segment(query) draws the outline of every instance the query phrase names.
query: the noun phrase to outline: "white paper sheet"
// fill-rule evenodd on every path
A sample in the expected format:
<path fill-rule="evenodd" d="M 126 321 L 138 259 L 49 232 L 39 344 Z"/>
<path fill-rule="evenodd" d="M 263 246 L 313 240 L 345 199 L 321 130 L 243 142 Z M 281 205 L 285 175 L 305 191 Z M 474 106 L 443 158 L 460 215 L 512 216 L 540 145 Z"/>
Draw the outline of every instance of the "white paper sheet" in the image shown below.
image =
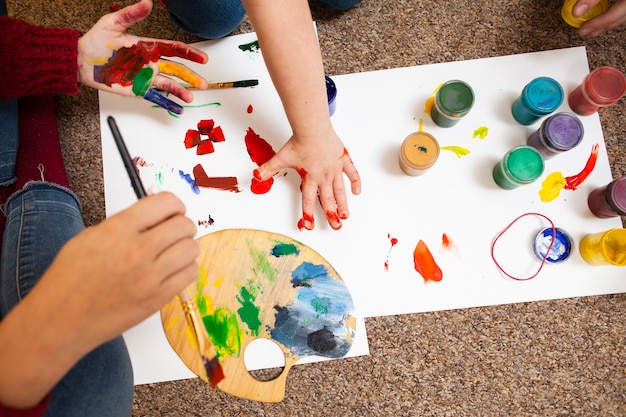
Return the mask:
<path fill-rule="evenodd" d="M 255 165 L 248 157 L 243 139 L 249 126 L 278 150 L 290 134 L 290 128 L 259 53 L 241 51 L 238 46 L 256 39 L 254 33 L 196 44 L 210 55 L 209 64 L 192 66 L 211 82 L 257 78 L 259 87 L 195 92 L 195 106 L 219 101 L 220 106 L 189 108 L 177 119 L 141 100 L 100 93 L 101 119 L 114 115 L 132 155 L 145 157 L 146 161 L 189 172 L 200 162 L 209 176 L 238 176 L 241 193 L 203 189 L 196 196 L 183 181 L 174 177 L 167 184 L 186 202 L 191 219 L 214 219 L 214 225 L 200 228 L 199 235 L 227 228 L 257 228 L 287 235 L 315 249 L 338 271 L 353 296 L 359 316 L 366 317 L 610 293 L 626 292 L 624 268 L 589 266 L 579 255 L 577 245 L 584 234 L 622 226 L 619 219 L 596 219 L 585 204 L 589 191 L 612 180 L 598 115 L 582 117 L 586 135 L 580 147 L 547 161 L 545 174 L 536 183 L 506 192 L 496 186 L 491 175 L 492 166 L 511 148 L 522 144 L 539 125 L 521 126 L 511 117 L 510 106 L 527 82 L 538 76 L 549 76 L 560 82 L 566 92 L 571 91 L 589 71 L 584 47 L 364 73 L 332 76 L 338 90 L 333 123 L 364 180 L 362 195 L 349 197 L 351 215 L 340 231 L 331 230 L 318 206 L 315 231 L 298 231 L 297 224 L 301 212 L 298 174 L 291 170 L 279 173 L 269 194 L 253 195 L 249 187 Z M 518 215 L 528 212 L 541 212 L 574 237 L 574 254 L 562 264 L 545 266 L 537 278 L 521 283 L 501 275 L 490 256 L 491 240 Z M 157 316 L 126 333 L 138 383 L 191 377 L 164 339 Z M 424 104 L 439 84 L 450 79 L 462 79 L 472 86 L 477 96 L 473 110 L 457 126 L 448 129 L 438 128 L 424 112 Z M 472 152 L 462 158 L 443 150 L 436 165 L 421 177 L 407 177 L 398 167 L 399 146 L 407 135 L 418 130 L 421 118 L 424 130 L 434 135 L 442 146 L 463 146 Z M 547 224 L 535 218 L 524 218 L 503 237 L 499 262 L 519 275 L 529 275 L 540 266 L 530 247 L 533 236 Z M 107 125 L 102 122 L 102 144 L 107 215 L 112 215 L 136 201 Z M 563 190 L 558 199 L 544 204 L 538 197 L 541 182 L 550 172 L 561 171 L 566 177 L 582 171 L 594 143 L 600 143 L 600 154 L 594 171 L 577 191 Z M 184 133 L 202 119 L 213 119 L 223 130 L 227 141 L 215 144 L 215 153 L 201 157 L 183 146 Z M 426 283 L 413 266 L 413 251 L 420 238 L 428 245 L 443 273 L 443 281 Z M 360 321 L 352 354 L 367 354 L 365 327 Z M 483 125 L 489 129 L 485 139 L 473 138 L 473 132 Z M 457 251 L 441 247 L 444 232 L 452 241 Z M 570 111 L 566 100 L 558 111 Z M 399 242 L 391 248 L 390 238 Z"/>

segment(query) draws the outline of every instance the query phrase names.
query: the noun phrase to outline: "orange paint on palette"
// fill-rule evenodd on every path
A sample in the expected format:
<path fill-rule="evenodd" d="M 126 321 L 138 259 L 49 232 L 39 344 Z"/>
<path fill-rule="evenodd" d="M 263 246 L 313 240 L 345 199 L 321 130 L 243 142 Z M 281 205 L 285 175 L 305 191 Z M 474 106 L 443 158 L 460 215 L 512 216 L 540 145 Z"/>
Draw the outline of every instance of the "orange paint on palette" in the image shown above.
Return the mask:
<path fill-rule="evenodd" d="M 426 244 L 420 239 L 414 250 L 413 256 L 414 260 L 414 266 L 416 271 L 421 274 L 425 282 L 432 281 L 441 281 L 443 277 L 442 271 L 435 261 L 433 256 Z"/>

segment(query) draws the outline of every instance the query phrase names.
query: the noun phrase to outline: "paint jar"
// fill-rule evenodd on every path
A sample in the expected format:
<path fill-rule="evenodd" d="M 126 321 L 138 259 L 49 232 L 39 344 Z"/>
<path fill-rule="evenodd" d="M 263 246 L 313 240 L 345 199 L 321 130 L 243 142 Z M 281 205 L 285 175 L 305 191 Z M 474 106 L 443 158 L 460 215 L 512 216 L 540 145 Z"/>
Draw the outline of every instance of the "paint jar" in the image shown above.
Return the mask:
<path fill-rule="evenodd" d="M 431 113 L 432 120 L 439 126 L 446 128 L 454 126 L 459 122 L 461 118 L 468 114 L 474 103 L 474 93 L 471 87 L 465 82 L 458 80 L 451 80 L 443 84 L 436 93 L 433 107 Z"/>
<path fill-rule="evenodd" d="M 622 216 L 626 216 L 626 175 L 614 180 L 605 186 L 594 189 L 588 196 L 588 204 L 589 208 L 594 215 L 600 218 L 609 218 Z"/>
<path fill-rule="evenodd" d="M 577 17 L 573 17 L 573 9 L 578 0 L 565 0 L 562 7 L 561 11 L 561 15 L 564 21 L 571 26 L 576 28 L 580 28 L 582 24 L 605 12 L 608 8 L 609 4 L 608 0 L 600 0 L 600 2 L 588 10 L 583 16 Z"/>
<path fill-rule="evenodd" d="M 563 102 L 564 94 L 563 90 L 560 84 L 552 78 L 546 77 L 538 77 L 529 82 L 523 89 L 521 94 L 512 105 L 512 114 L 515 120 L 523 125 L 529 125 L 534 123 L 542 117 L 554 112 Z"/>
<path fill-rule="evenodd" d="M 567 232 L 558 227 L 553 230 L 550 226 L 548 228 L 541 230 L 536 236 L 533 243 L 533 249 L 536 256 L 541 260 L 543 260 L 545 256 L 545 261 L 551 263 L 558 263 L 567 260 L 571 254 L 573 247 L 573 240 Z M 550 249 L 548 253 L 548 248 Z"/>
<path fill-rule="evenodd" d="M 497 185 L 506 190 L 510 190 L 526 184 L 532 183 L 540 177 L 544 169 L 544 161 L 541 153 L 531 146 L 521 145 L 507 152 L 499 163 L 494 166 L 493 171 L 493 178 Z"/>
<path fill-rule="evenodd" d="M 617 102 L 626 92 L 626 76 L 619 70 L 615 68 L 607 66 L 603 66 L 596 69 L 586 76 L 580 85 L 571 92 L 568 97 L 568 102 L 570 107 L 575 113 L 585 116 L 593 114 L 601 109 Z"/>
<path fill-rule="evenodd" d="M 615 228 L 602 232 L 585 235 L 581 240 L 579 249 L 581 255 L 586 262 L 592 265 L 603 265 L 626 266 L 626 229 L 622 228 Z"/>
<path fill-rule="evenodd" d="M 527 141 L 528 145 L 533 147 L 541 153 L 544 159 L 548 159 L 563 152 L 573 149 L 582 141 L 584 133 L 584 128 L 582 122 L 574 114 L 562 112 L 564 113 L 557 113 L 545 119 L 537 131 L 530 135 Z"/>
<path fill-rule="evenodd" d="M 333 80 L 329 77 L 325 76 L 326 85 L 326 89 L 328 102 L 329 111 L 331 116 L 333 115 L 336 109 L 336 102 L 335 102 L 337 94 L 337 89 L 335 84 Z"/>
<path fill-rule="evenodd" d="M 436 163 L 440 152 L 439 144 L 435 137 L 425 132 L 416 132 L 409 135 L 402 143 L 401 148 L 399 162 L 401 169 L 408 175 L 413 176 L 417 176 L 422 174 Z"/>

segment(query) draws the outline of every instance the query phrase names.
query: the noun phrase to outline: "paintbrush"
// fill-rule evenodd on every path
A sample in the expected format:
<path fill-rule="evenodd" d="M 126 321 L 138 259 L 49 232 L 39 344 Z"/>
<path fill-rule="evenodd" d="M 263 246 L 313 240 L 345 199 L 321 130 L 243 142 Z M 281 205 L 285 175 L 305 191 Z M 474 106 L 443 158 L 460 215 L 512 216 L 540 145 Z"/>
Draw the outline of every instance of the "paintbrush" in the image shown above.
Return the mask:
<path fill-rule="evenodd" d="M 182 307 L 188 324 L 191 328 L 195 337 L 207 376 L 209 382 L 211 387 L 215 387 L 220 381 L 224 379 L 224 374 L 216 352 L 213 345 L 210 340 L 205 327 L 201 318 L 192 293 L 189 288 L 185 288 L 179 295 Z M 134 167 L 132 159 L 117 126 L 115 119 L 110 115 L 107 120 L 124 165 L 136 195 L 139 200 L 147 195 L 139 176 Z"/>
<path fill-rule="evenodd" d="M 248 79 L 250 80 L 245 80 L 226 82 L 221 82 L 209 83 L 206 89 L 222 89 L 233 88 L 250 87 L 257 86 L 260 82 L 256 79 Z M 181 86 L 188 90 L 199 90 L 197 87 L 190 84 L 184 83 L 180 83 Z"/>

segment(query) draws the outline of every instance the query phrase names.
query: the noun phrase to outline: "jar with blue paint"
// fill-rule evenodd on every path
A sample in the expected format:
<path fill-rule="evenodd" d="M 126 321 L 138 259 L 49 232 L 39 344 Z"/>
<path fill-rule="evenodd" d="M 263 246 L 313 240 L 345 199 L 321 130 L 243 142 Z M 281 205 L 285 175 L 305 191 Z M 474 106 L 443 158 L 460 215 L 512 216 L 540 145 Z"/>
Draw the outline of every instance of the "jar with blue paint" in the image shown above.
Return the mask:
<path fill-rule="evenodd" d="M 431 111 L 431 118 L 438 126 L 446 128 L 454 126 L 465 116 L 469 113 L 474 103 L 474 93 L 471 87 L 465 82 L 458 80 L 450 80 L 445 83 L 438 89 L 436 93 L 433 107 Z"/>
<path fill-rule="evenodd" d="M 515 101 L 512 106 L 512 114 L 515 120 L 523 125 L 530 125 L 534 123 L 544 116 L 551 114 L 562 104 L 564 97 L 564 93 L 560 84 L 554 79 L 547 77 L 538 77 L 529 82 L 523 89 L 521 94 Z"/>
<path fill-rule="evenodd" d="M 550 116 L 544 120 L 538 130 L 528 137 L 527 144 L 533 147 L 539 151 L 545 159 L 549 159 L 563 152 L 570 150 L 579 145 L 583 138 L 584 132 L 584 128 L 582 122 L 573 114 L 565 112 L 561 112 Z"/>
<path fill-rule="evenodd" d="M 549 263 L 559 263 L 569 258 L 572 252 L 573 246 L 573 241 L 567 232 L 560 228 L 556 227 L 556 228 L 549 227 L 540 231 L 535 237 L 533 244 L 533 249 L 535 254 L 540 260 L 544 260 Z"/>
<path fill-rule="evenodd" d="M 328 102 L 329 111 L 331 116 L 333 115 L 336 109 L 336 103 L 337 89 L 335 84 L 333 80 L 329 76 L 325 76 L 326 85 L 326 89 Z"/>
<path fill-rule="evenodd" d="M 540 177 L 544 170 L 544 160 L 540 152 L 531 146 L 523 145 L 515 148 L 507 152 L 498 164 L 493 167 L 493 178 L 497 185 L 506 190 L 511 190 L 523 185 L 532 183 Z"/>

